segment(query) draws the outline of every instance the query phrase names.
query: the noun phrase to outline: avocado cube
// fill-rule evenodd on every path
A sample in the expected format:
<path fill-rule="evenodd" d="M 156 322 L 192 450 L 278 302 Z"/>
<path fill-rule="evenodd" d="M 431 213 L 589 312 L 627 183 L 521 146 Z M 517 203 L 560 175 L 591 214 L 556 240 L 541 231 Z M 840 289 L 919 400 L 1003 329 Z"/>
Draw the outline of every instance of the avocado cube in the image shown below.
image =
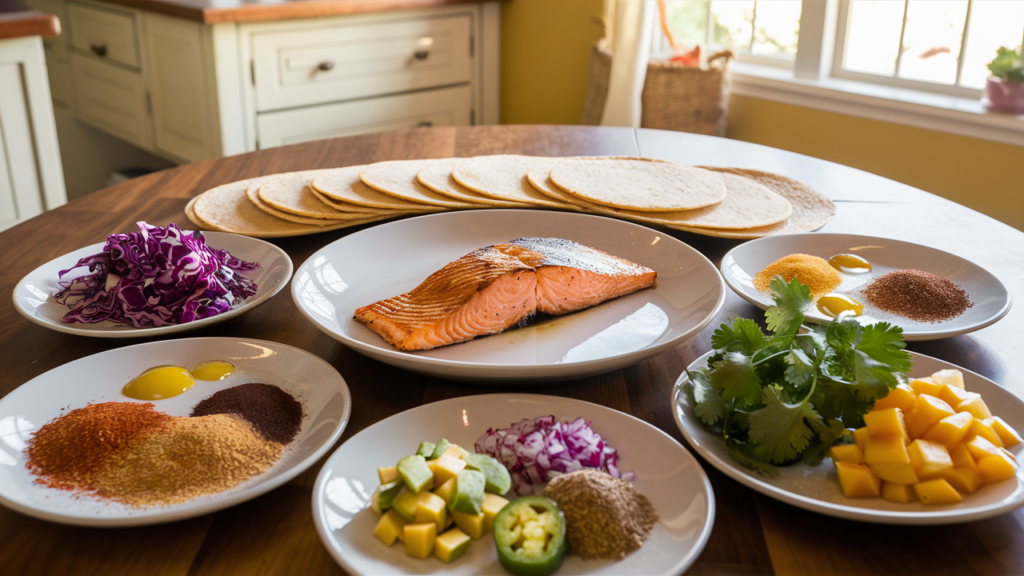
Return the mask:
<path fill-rule="evenodd" d="M 511 479 L 508 470 L 496 459 L 489 455 L 472 453 L 466 453 L 462 455 L 462 459 L 466 464 L 467 468 L 479 471 L 483 473 L 485 477 L 485 491 L 500 495 L 506 494 L 511 487 Z"/>
<path fill-rule="evenodd" d="M 427 459 L 432 455 L 435 448 L 435 444 L 425 441 L 421 442 L 416 452 L 416 455 L 420 455 Z"/>
<path fill-rule="evenodd" d="M 464 469 L 456 476 L 456 484 L 451 505 L 452 512 L 460 512 L 465 514 L 476 515 L 482 512 L 481 507 L 484 499 L 485 477 L 483 473 L 475 470 Z"/>
<path fill-rule="evenodd" d="M 443 438 L 437 442 L 433 451 L 431 455 L 426 459 L 431 460 L 439 458 L 451 444 L 447 439 Z"/>
<path fill-rule="evenodd" d="M 404 485 L 402 481 L 399 479 L 388 483 L 380 485 L 374 492 L 372 496 L 372 502 L 371 507 L 376 513 L 380 514 L 388 510 L 392 507 L 394 498 L 398 495 Z"/>
<path fill-rule="evenodd" d="M 393 499 L 392 509 L 403 519 L 407 522 L 413 522 L 418 504 L 418 495 L 405 488 Z"/>
<path fill-rule="evenodd" d="M 433 488 L 434 481 L 434 477 L 423 456 L 417 455 L 402 457 L 397 466 L 398 472 L 410 490 L 417 494 Z"/>

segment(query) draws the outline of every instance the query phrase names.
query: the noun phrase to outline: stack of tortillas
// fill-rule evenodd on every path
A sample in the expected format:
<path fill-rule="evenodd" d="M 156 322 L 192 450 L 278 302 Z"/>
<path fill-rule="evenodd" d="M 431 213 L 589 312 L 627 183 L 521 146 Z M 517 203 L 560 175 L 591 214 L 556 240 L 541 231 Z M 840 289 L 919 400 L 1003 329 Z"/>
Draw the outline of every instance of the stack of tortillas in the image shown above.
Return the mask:
<path fill-rule="evenodd" d="M 835 215 L 835 206 L 825 196 L 792 179 L 771 173 L 733 168 L 695 167 L 665 161 L 623 157 L 550 158 L 512 155 L 496 155 L 468 158 L 392 161 L 360 166 L 279 174 L 231 183 L 207 191 L 192 200 L 185 210 L 189 218 L 202 228 L 262 237 L 293 236 L 343 228 L 407 214 L 486 208 L 535 208 L 578 211 L 610 216 L 707 235 L 741 239 L 810 231 L 821 227 Z"/>

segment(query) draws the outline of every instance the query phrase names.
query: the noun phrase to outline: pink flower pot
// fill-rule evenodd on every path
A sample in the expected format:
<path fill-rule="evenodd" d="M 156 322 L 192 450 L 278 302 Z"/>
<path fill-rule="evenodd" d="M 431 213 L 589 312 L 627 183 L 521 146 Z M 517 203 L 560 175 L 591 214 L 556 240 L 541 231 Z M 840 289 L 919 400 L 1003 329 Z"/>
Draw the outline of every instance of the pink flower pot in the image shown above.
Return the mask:
<path fill-rule="evenodd" d="M 982 102 L 985 107 L 994 111 L 1015 114 L 1024 114 L 1024 83 L 1007 83 L 998 77 L 988 77 L 984 91 Z"/>

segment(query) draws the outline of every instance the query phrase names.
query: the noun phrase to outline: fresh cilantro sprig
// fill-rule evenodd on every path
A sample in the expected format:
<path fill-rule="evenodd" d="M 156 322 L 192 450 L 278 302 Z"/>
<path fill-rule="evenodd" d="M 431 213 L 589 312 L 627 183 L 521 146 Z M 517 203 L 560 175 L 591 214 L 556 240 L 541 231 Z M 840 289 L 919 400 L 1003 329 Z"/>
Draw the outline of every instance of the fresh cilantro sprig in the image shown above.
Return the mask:
<path fill-rule="evenodd" d="M 770 282 L 775 304 L 765 312 L 769 334 L 765 334 L 752 319 L 739 318 L 716 329 L 711 340 L 715 350 L 706 369 L 688 374 L 687 394 L 698 418 L 711 429 L 722 434 L 731 453 L 739 463 L 767 475 L 778 475 L 774 466 L 803 461 L 813 465 L 821 461 L 831 446 L 842 439 L 847 429 L 859 427 L 876 400 L 887 395 L 912 366 L 899 327 L 883 322 L 863 326 L 849 313 L 841 313 L 827 327 L 804 328 L 804 311 L 812 301 L 810 289 L 795 279 L 787 283 L 778 276 Z"/>

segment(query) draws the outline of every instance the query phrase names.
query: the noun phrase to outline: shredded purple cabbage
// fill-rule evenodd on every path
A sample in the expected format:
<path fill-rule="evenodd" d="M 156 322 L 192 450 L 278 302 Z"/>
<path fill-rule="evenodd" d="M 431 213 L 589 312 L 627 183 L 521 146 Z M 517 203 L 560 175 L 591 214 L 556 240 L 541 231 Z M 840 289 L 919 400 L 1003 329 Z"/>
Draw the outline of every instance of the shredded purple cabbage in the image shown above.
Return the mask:
<path fill-rule="evenodd" d="M 54 296 L 57 302 L 71 308 L 62 321 L 69 323 L 95 323 L 107 320 L 139 327 L 160 326 L 186 323 L 229 311 L 233 303 L 255 295 L 257 285 L 238 272 L 255 270 L 260 264 L 240 260 L 223 251 L 208 247 L 204 236 L 199 231 L 187 235 L 171 222 L 166 228 L 137 222 L 140 232 L 109 235 L 103 252 L 82 259 L 70 269 L 60 271 L 60 277 L 77 268 L 87 266 L 91 274 L 58 283 L 59 290 Z"/>
<path fill-rule="evenodd" d="M 586 468 L 596 468 L 607 472 L 614 477 L 631 481 L 635 479 L 635 472 L 620 473 L 617 466 L 618 455 L 615 449 L 608 446 L 582 417 L 572 422 L 560 422 L 552 415 L 531 420 L 525 419 L 505 429 L 490 429 L 475 442 L 474 451 L 493 456 L 506 466 L 511 476 L 513 485 L 512 490 L 517 496 L 524 496 L 540 494 L 547 482 L 560 474 Z"/>

